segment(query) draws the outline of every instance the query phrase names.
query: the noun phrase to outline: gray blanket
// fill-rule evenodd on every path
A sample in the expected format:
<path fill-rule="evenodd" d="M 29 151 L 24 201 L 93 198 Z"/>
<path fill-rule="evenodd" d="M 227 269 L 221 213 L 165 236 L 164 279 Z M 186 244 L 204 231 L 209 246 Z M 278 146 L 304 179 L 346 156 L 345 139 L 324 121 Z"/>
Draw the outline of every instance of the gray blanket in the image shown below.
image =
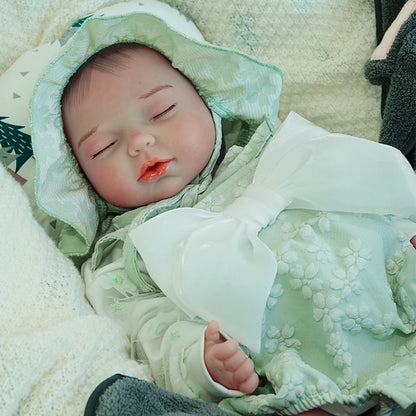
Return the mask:
<path fill-rule="evenodd" d="M 85 411 L 84 416 L 173 416 L 227 416 L 227 414 L 216 406 L 201 401 L 188 398 L 175 393 L 169 392 L 146 381 L 117 374 L 103 382 L 94 390 L 87 404 Z"/>
<path fill-rule="evenodd" d="M 365 67 L 365 75 L 370 82 L 382 86 L 382 100 L 381 104 L 382 118 L 382 123 L 379 140 L 382 143 L 394 146 L 404 153 L 416 169 L 416 47 L 416 13 L 413 13 L 402 26 L 386 58 L 382 60 L 369 60 Z M 405 3 L 405 0 L 376 0 L 377 36 L 379 41 Z"/>

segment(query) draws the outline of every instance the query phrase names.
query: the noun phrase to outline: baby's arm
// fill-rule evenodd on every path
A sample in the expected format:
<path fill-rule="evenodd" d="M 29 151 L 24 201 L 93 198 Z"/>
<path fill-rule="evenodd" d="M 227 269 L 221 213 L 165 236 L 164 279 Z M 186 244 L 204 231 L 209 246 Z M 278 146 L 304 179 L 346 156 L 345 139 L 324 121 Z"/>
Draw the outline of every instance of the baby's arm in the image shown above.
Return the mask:
<path fill-rule="evenodd" d="M 247 394 L 251 393 L 257 388 L 259 381 L 258 375 L 254 372 L 254 365 L 251 359 L 246 356 L 239 346 L 237 341 L 233 339 L 226 340 L 219 331 L 219 327 L 217 322 L 211 321 L 205 331 L 205 343 L 204 356 L 205 364 L 210 375 L 214 381 L 231 390 L 237 390 Z"/>

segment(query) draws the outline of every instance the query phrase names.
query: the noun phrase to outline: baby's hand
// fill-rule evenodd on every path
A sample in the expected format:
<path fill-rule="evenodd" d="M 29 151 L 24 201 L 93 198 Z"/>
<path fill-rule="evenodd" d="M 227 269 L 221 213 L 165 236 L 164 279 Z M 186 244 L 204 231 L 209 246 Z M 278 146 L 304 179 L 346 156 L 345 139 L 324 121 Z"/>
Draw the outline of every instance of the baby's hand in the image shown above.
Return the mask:
<path fill-rule="evenodd" d="M 258 375 L 254 372 L 254 365 L 251 359 L 246 356 L 239 346 L 237 341 L 233 339 L 227 340 L 223 337 L 219 331 L 219 327 L 217 321 L 211 321 L 205 331 L 205 343 L 204 356 L 205 364 L 210 375 L 214 381 L 231 390 L 237 390 L 247 394 L 251 393 L 257 388 L 259 381 Z"/>

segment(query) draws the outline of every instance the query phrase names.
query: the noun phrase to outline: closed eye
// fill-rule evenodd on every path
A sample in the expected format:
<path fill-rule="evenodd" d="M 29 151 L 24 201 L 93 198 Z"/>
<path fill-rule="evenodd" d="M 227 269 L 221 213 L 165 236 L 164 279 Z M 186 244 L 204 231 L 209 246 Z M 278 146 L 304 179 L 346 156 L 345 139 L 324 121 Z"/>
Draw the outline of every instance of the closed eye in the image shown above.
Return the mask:
<path fill-rule="evenodd" d="M 113 145 L 116 143 L 114 142 L 111 143 L 105 147 L 94 154 L 92 156 L 90 159 L 92 160 L 94 159 L 105 151 Z"/>
<path fill-rule="evenodd" d="M 176 104 L 173 104 L 166 109 L 160 113 L 153 117 L 152 116 L 152 120 L 159 120 L 157 119 L 161 118 L 167 114 L 176 107 Z"/>

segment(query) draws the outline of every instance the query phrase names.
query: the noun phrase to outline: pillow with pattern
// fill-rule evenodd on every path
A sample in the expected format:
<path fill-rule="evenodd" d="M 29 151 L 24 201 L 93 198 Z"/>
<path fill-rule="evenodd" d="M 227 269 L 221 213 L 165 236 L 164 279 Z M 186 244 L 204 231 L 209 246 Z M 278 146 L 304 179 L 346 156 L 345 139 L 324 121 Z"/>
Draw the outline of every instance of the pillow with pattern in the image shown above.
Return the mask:
<path fill-rule="evenodd" d="M 40 75 L 45 69 L 45 63 L 58 54 L 60 50 L 86 18 L 86 16 L 75 23 L 57 40 L 29 51 L 22 55 L 0 78 L 0 135 L 0 161 L 12 175 L 23 187 L 29 198 L 36 218 L 50 235 L 55 238 L 56 234 L 57 221 L 48 216 L 39 209 L 35 203 L 34 186 L 36 167 L 31 144 L 30 129 L 30 116 L 29 112 L 31 96 L 35 85 Z"/>

